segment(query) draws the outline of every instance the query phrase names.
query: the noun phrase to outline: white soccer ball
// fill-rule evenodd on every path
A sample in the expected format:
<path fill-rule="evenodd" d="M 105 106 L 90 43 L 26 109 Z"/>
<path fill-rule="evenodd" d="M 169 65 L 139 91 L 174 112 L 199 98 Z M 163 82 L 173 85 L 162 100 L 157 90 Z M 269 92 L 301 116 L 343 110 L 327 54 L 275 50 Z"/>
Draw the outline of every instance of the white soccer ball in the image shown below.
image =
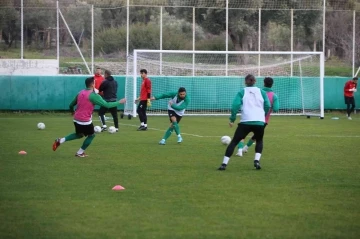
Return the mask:
<path fill-rule="evenodd" d="M 222 136 L 221 139 L 221 143 L 225 145 L 229 145 L 231 141 L 231 138 L 228 136 Z"/>
<path fill-rule="evenodd" d="M 94 132 L 97 133 L 101 133 L 101 127 L 99 126 L 95 126 L 94 128 Z"/>
<path fill-rule="evenodd" d="M 116 128 L 114 126 L 111 126 L 108 128 L 108 132 L 112 134 L 116 132 Z"/>
<path fill-rule="evenodd" d="M 40 130 L 46 129 L 45 128 L 45 124 L 41 122 L 37 124 L 37 128 Z"/>

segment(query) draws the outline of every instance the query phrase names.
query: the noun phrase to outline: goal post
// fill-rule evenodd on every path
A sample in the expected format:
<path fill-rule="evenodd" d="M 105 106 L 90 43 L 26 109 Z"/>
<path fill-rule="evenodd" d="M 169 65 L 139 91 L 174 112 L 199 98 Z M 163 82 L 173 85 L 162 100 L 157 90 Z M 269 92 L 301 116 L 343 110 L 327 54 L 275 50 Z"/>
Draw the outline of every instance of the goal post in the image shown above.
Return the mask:
<path fill-rule="evenodd" d="M 173 50 L 134 50 L 133 54 L 128 57 L 125 90 L 126 103 L 124 113 L 136 117 L 136 108 L 135 99 L 140 95 L 141 78 L 139 73 L 140 69 L 146 69 L 152 82 L 152 95 L 160 94 L 175 91 L 180 87 L 185 87 L 191 100 L 187 110 L 187 115 L 229 115 L 232 102 L 236 94 L 245 86 L 244 79 L 247 74 L 252 74 L 257 78 L 256 86 L 263 88 L 263 77 L 272 77 L 274 81 L 273 90 L 278 96 L 281 110 L 273 115 L 300 115 L 324 117 L 324 56 L 322 52 L 248 51 L 195 51 Z M 147 111 L 149 115 L 167 115 L 167 99 L 152 102 L 152 106 Z"/>

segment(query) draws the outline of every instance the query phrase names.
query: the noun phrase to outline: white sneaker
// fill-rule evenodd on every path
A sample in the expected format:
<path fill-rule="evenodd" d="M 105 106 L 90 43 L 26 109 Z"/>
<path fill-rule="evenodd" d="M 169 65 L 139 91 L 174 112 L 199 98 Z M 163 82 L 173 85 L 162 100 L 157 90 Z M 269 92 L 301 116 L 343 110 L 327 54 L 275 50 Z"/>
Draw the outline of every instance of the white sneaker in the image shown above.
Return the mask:
<path fill-rule="evenodd" d="M 236 154 L 236 156 L 242 157 L 243 155 L 243 149 L 241 148 L 239 148 Z"/>
<path fill-rule="evenodd" d="M 348 120 L 352 120 L 352 119 L 349 115 Z"/>
<path fill-rule="evenodd" d="M 166 143 L 164 139 L 162 139 L 159 143 L 159 145 L 165 145 Z"/>

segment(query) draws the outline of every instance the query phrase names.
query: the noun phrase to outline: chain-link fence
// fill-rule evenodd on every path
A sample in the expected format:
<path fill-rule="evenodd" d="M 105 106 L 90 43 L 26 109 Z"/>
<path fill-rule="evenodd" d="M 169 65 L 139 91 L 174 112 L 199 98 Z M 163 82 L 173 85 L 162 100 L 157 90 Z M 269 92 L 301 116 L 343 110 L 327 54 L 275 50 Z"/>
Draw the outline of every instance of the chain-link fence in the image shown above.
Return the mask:
<path fill-rule="evenodd" d="M 126 74 L 126 60 L 134 49 L 184 50 L 275 51 L 326 51 L 326 75 L 353 75 L 360 65 L 359 56 L 360 30 L 358 1 L 350 0 L 299 0 L 295 1 L 283 0 L 163 0 L 64 0 L 60 1 L 48 0 L 0 0 L 0 57 L 6 59 L 10 58 L 39 59 L 58 59 L 60 66 L 59 74 L 92 74 L 96 68 L 109 69 L 115 74 Z"/>

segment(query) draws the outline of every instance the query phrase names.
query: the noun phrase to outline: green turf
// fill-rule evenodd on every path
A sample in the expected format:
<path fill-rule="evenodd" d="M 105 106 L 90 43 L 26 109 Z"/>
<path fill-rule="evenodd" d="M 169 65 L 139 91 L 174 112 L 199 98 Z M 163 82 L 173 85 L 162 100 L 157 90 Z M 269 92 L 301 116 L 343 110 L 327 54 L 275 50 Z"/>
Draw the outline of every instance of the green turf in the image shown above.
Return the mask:
<path fill-rule="evenodd" d="M 226 171 L 217 171 L 226 147 L 220 144 L 220 136 L 233 134 L 234 130 L 227 127 L 227 117 L 184 117 L 180 124 L 184 141 L 180 146 L 173 135 L 164 147 L 157 144 L 168 124 L 167 117 L 149 117 L 149 127 L 156 128 L 145 132 L 137 132 L 138 119 L 121 119 L 120 132 L 116 134 L 102 133 L 97 135 L 92 144 L 86 151 L 90 156 L 86 158 L 75 158 L 74 154 L 82 143 L 82 139 L 65 143 L 54 153 L 51 148 L 54 138 L 73 132 L 72 118 L 63 114 L 53 115 L 29 114 L 0 114 L 0 122 L 3 128 L 0 134 L 0 238 L 97 238 L 242 238 L 360 238 L 360 149 L 358 145 L 360 138 L 360 116 L 356 114 L 351 122 L 342 115 L 338 115 L 339 120 L 333 120 L 327 115 L 325 119 L 298 117 L 273 117 L 266 131 L 261 171 L 256 171 L 253 167 L 254 147 L 242 158 L 232 157 Z M 126 190 L 117 192 L 110 190 L 116 184 L 124 186 Z M 47 125 L 45 130 L 37 130 L 36 124 L 41 121 Z M 28 155 L 17 155 L 20 150 L 26 150 Z"/>

